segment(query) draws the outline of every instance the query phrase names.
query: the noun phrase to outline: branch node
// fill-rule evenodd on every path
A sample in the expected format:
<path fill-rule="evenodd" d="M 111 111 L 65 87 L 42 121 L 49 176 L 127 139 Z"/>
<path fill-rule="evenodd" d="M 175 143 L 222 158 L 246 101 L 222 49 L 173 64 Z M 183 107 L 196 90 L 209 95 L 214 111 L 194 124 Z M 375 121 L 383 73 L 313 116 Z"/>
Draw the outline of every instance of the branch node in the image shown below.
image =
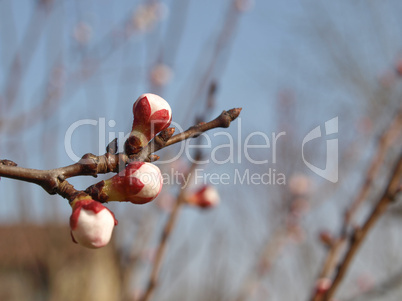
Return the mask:
<path fill-rule="evenodd" d="M 14 167 L 18 165 L 14 162 L 10 160 L 0 160 L 0 165 L 10 166 L 14 166 Z"/>
<path fill-rule="evenodd" d="M 91 153 L 88 153 L 84 155 L 79 162 L 81 164 L 83 173 L 86 174 L 96 177 L 98 173 L 98 170 L 99 158 L 95 155 Z"/>
<path fill-rule="evenodd" d="M 109 154 L 113 154 L 113 155 L 117 153 L 118 149 L 118 139 L 116 138 L 110 142 L 107 146 L 106 148 L 106 152 Z"/>

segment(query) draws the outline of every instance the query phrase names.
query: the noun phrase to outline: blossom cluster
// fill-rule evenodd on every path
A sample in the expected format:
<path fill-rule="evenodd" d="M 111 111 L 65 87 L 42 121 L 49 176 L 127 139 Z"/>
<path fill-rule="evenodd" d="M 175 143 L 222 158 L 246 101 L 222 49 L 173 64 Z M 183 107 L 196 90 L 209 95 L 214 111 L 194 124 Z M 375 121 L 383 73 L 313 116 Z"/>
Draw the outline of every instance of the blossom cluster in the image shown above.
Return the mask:
<path fill-rule="evenodd" d="M 90 194 L 78 195 L 70 204 L 73 210 L 70 219 L 71 234 L 73 241 L 85 247 L 92 248 L 99 248 L 104 246 L 110 242 L 114 226 L 118 225 L 113 213 L 101 203 L 110 201 L 129 202 L 136 204 L 144 204 L 149 202 L 156 198 L 162 189 L 162 177 L 160 169 L 155 164 L 144 162 L 135 161 L 129 163 L 122 171 L 111 178 L 93 185 L 86 190 L 89 192 L 96 192 L 98 200 L 94 200 Z M 171 120 L 171 109 L 168 103 L 162 97 L 149 93 L 141 95 L 133 105 L 133 112 L 134 118 L 132 130 L 126 144 L 126 150 L 131 154 L 138 152 L 152 140 L 156 134 L 170 126 Z"/>
<path fill-rule="evenodd" d="M 102 204 L 112 201 L 127 202 L 135 204 L 144 204 L 152 201 L 160 194 L 163 184 L 163 178 L 160 170 L 155 164 L 139 161 L 130 161 L 121 172 L 106 180 L 101 181 L 87 188 L 84 193 L 79 194 L 70 204 L 73 210 L 70 219 L 71 236 L 74 242 L 88 248 L 99 248 L 108 244 L 111 238 L 113 230 L 118 223 L 113 213 Z M 134 120 L 129 138 L 125 141 L 125 152 L 129 157 L 138 153 L 160 132 L 168 128 L 172 119 L 172 113 L 169 105 L 162 97 L 148 93 L 140 96 L 133 105 Z M 184 198 L 186 204 L 204 209 L 215 207 L 219 202 L 219 196 L 215 188 L 210 185 L 205 185 L 194 192 L 186 194 Z"/>

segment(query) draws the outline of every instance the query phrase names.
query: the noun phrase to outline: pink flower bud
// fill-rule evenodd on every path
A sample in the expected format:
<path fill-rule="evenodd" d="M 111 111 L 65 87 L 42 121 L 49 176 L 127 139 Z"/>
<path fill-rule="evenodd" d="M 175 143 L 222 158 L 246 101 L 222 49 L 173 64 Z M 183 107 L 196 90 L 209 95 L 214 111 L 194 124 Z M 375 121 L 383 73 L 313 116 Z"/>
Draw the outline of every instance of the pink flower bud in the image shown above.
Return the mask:
<path fill-rule="evenodd" d="M 110 179 L 105 181 L 102 190 L 108 197 L 107 201 L 125 201 L 137 204 L 144 204 L 150 202 L 158 196 L 162 188 L 163 182 L 162 176 L 159 168 L 153 164 L 144 162 L 130 162 L 124 170 Z"/>
<path fill-rule="evenodd" d="M 312 183 L 311 179 L 307 176 L 302 174 L 296 174 L 292 175 L 289 181 L 289 189 L 292 194 L 296 196 L 301 196 L 305 197 L 309 196 L 312 191 Z"/>
<path fill-rule="evenodd" d="M 173 74 L 172 69 L 167 65 L 163 64 L 159 64 L 155 66 L 154 67 L 151 71 L 150 77 L 151 81 L 154 85 L 162 87 L 169 83 L 171 79 Z"/>
<path fill-rule="evenodd" d="M 245 12 L 253 8 L 254 4 L 254 0 L 237 0 L 233 3 L 235 4 L 235 8 L 240 12 Z"/>
<path fill-rule="evenodd" d="M 395 68 L 398 76 L 402 76 L 402 59 L 399 59 L 396 64 L 396 67 Z"/>
<path fill-rule="evenodd" d="M 332 284 L 332 280 L 328 278 L 323 277 L 318 279 L 315 284 L 315 290 L 317 295 L 322 295 L 328 291 Z"/>
<path fill-rule="evenodd" d="M 89 196 L 84 197 L 77 197 L 77 199 L 72 202 L 73 213 L 70 217 L 70 221 L 71 235 L 74 242 L 88 248 L 99 248 L 109 244 L 114 226 L 118 223 L 111 211 L 99 202 L 95 201 Z"/>
<path fill-rule="evenodd" d="M 186 200 L 189 204 L 205 209 L 217 206 L 218 205 L 220 200 L 219 195 L 217 191 L 213 186 L 209 185 L 206 185 L 191 195 L 188 196 Z"/>
<path fill-rule="evenodd" d="M 330 232 L 326 230 L 324 230 L 319 233 L 319 237 L 321 241 L 325 246 L 330 247 L 334 244 L 334 238 Z"/>
<path fill-rule="evenodd" d="M 170 106 L 164 99 L 157 95 L 149 93 L 147 93 L 140 96 L 136 101 L 133 106 L 134 122 L 133 120 L 132 132 L 126 142 L 126 153 L 134 153 L 146 145 L 156 134 L 169 127 L 172 118 L 172 114 Z"/>

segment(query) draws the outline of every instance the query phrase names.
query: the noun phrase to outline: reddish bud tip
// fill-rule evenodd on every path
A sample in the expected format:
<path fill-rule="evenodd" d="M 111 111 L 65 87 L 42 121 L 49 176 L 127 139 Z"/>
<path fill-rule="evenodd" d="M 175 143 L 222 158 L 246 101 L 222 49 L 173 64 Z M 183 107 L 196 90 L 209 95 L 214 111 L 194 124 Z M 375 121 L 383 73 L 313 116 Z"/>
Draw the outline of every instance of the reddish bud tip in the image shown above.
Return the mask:
<path fill-rule="evenodd" d="M 316 282 L 315 287 L 316 294 L 320 295 L 324 294 L 328 291 L 332 284 L 332 280 L 328 278 L 324 277 L 323 278 L 319 278 Z"/>
<path fill-rule="evenodd" d="M 190 195 L 186 198 L 187 203 L 200 208 L 205 209 L 214 207 L 218 205 L 220 201 L 219 195 L 217 191 L 213 186 L 209 185 L 205 185 L 194 193 Z"/>
<path fill-rule="evenodd" d="M 157 95 L 149 93 L 147 93 L 140 96 L 134 104 L 133 107 L 133 112 L 134 118 L 131 135 L 139 137 L 140 144 L 137 146 L 144 147 L 156 134 L 169 127 L 172 119 L 172 112 L 168 103 L 161 97 Z"/>

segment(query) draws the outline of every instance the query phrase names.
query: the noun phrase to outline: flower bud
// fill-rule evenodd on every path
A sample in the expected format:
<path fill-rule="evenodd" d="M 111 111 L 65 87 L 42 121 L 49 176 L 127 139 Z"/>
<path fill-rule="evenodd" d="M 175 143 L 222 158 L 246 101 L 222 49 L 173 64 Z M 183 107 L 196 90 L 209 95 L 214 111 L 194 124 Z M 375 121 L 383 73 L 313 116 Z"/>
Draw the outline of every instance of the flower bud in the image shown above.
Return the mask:
<path fill-rule="evenodd" d="M 332 281 L 330 278 L 322 277 L 317 280 L 315 284 L 315 291 L 317 295 L 322 295 L 326 293 L 330 288 L 332 285 Z"/>
<path fill-rule="evenodd" d="M 151 163 L 141 162 L 130 162 L 123 171 L 108 180 L 104 181 L 104 185 L 101 191 L 109 198 L 105 201 L 125 201 L 137 204 L 144 204 L 150 202 L 158 196 L 162 188 L 163 181 L 160 169 L 155 165 Z"/>
<path fill-rule="evenodd" d="M 312 190 L 312 183 L 311 179 L 307 176 L 302 174 L 296 174 L 292 175 L 289 181 L 289 189 L 291 193 L 295 196 L 303 197 L 307 197 L 311 194 Z"/>
<path fill-rule="evenodd" d="M 324 230 L 319 233 L 319 238 L 324 245 L 328 247 L 329 247 L 333 246 L 334 242 L 334 238 L 329 231 Z"/>
<path fill-rule="evenodd" d="M 220 200 L 219 195 L 217 191 L 213 186 L 209 185 L 206 185 L 194 193 L 188 196 L 187 195 L 186 202 L 189 204 L 205 209 L 217 206 L 218 205 Z"/>
<path fill-rule="evenodd" d="M 397 75 L 400 76 L 402 76 L 402 59 L 399 59 L 396 64 L 396 67 L 395 67 Z"/>
<path fill-rule="evenodd" d="M 133 105 L 133 111 L 134 119 L 131 133 L 129 138 L 127 139 L 125 147 L 127 153 L 135 153 L 148 144 L 148 143 L 156 134 L 169 127 L 172 117 L 171 109 L 168 103 L 161 97 L 157 95 L 149 93 L 147 93 L 140 96 Z"/>
<path fill-rule="evenodd" d="M 73 211 L 70 217 L 70 221 L 71 235 L 74 242 L 88 248 L 99 248 L 108 244 L 111 238 L 112 233 L 114 226 L 118 224 L 113 213 L 99 202 L 95 201 L 90 196 L 85 196 L 83 197 L 77 197 L 71 204 Z"/>

